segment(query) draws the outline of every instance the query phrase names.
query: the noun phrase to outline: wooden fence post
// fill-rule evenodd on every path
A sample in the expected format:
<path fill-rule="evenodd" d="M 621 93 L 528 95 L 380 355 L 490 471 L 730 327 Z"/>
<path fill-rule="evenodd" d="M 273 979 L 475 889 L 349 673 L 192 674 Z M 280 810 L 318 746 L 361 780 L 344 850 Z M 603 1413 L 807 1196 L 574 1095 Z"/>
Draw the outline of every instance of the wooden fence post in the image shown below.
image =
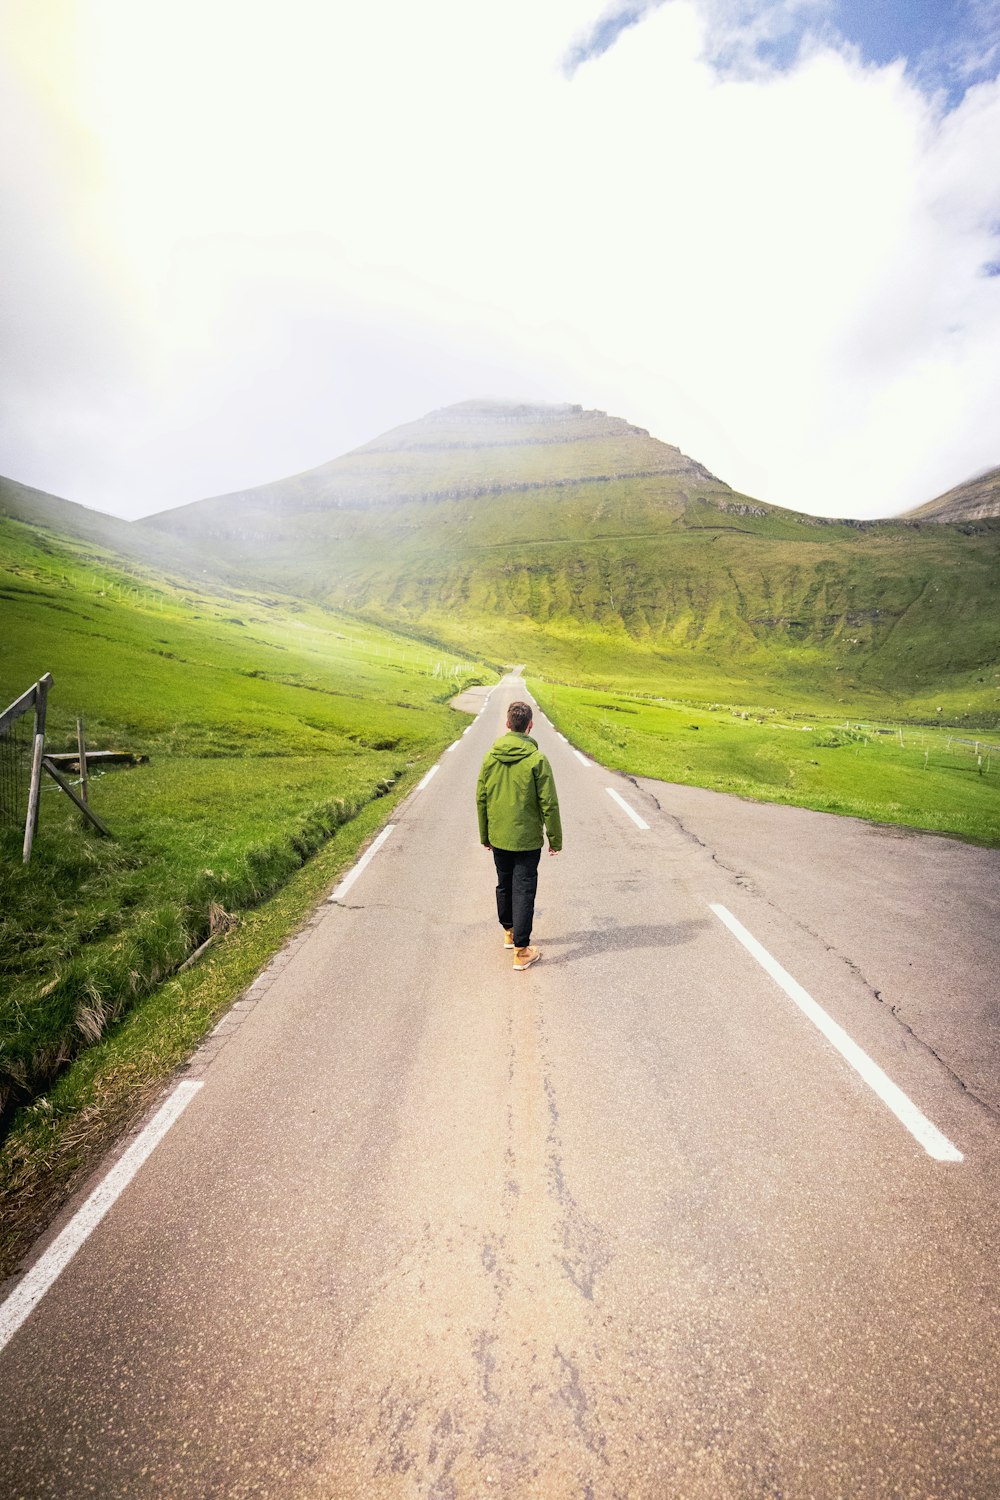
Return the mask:
<path fill-rule="evenodd" d="M 44 737 L 36 733 L 33 744 L 30 787 L 23 848 L 23 863 L 27 864 L 30 860 L 37 824 Z"/>
<path fill-rule="evenodd" d="M 35 731 L 33 745 L 31 777 L 23 850 L 23 864 L 29 862 L 38 822 L 45 724 L 48 688 L 53 684 L 51 674 L 46 673 L 35 685 Z"/>
<path fill-rule="evenodd" d="M 88 784 L 88 774 L 86 754 L 84 720 L 82 715 L 77 717 L 77 733 L 81 787 L 81 799 L 85 805 L 89 805 Z"/>

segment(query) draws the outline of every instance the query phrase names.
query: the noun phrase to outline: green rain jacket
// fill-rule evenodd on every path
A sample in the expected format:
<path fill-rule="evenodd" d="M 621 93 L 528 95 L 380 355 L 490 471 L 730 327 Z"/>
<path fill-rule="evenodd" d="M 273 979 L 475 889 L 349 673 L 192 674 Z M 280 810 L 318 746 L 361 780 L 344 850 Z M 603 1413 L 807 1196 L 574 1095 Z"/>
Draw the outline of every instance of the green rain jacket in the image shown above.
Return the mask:
<path fill-rule="evenodd" d="M 503 850 L 520 851 L 539 849 L 543 844 L 543 824 L 553 851 L 562 849 L 562 830 L 554 778 L 548 761 L 530 736 L 509 732 L 496 741 L 484 759 L 477 783 L 477 804 L 481 842 Z"/>

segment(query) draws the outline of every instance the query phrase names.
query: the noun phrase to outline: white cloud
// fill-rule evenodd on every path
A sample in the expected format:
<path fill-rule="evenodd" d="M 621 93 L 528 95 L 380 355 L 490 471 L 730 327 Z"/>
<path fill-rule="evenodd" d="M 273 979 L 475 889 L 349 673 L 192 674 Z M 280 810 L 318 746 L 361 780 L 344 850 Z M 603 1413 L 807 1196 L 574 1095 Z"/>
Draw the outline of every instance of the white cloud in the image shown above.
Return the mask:
<path fill-rule="evenodd" d="M 707 58 L 723 72 L 734 76 L 764 77 L 772 70 L 783 49 L 794 56 L 802 40 L 830 30 L 829 23 L 835 8 L 832 0 L 699 0 L 699 10 L 704 26 L 704 51 Z"/>
<path fill-rule="evenodd" d="M 756 5 L 679 0 L 655 7 L 567 78 L 566 53 L 611 13 L 577 0 L 515 1 L 489 10 L 456 0 L 368 7 L 272 0 L 38 0 L 38 33 L 18 32 L 0 3 L 19 44 L 19 86 L 32 94 L 14 113 L 33 168 L 3 189 L 22 229 L 0 270 L 19 260 L 20 339 L 0 378 L 7 415 L 0 470 L 96 505 L 136 513 L 305 468 L 443 402 L 486 393 L 600 404 L 679 444 L 737 487 L 777 502 L 827 513 L 877 514 L 915 504 L 1000 457 L 993 437 L 1000 387 L 1000 281 L 978 273 L 997 254 L 999 85 L 979 85 L 948 115 L 906 78 L 903 67 L 867 68 L 850 49 L 815 36 L 781 71 L 731 67 L 736 49 L 824 8 L 815 0 Z M 53 26 L 73 22 L 70 42 L 52 51 Z"/>
<path fill-rule="evenodd" d="M 586 62 L 603 55 L 615 42 L 623 31 L 638 24 L 658 5 L 663 4 L 665 0 L 617 0 L 599 15 L 583 30 L 575 38 L 562 59 L 562 69 L 569 78 Z"/>

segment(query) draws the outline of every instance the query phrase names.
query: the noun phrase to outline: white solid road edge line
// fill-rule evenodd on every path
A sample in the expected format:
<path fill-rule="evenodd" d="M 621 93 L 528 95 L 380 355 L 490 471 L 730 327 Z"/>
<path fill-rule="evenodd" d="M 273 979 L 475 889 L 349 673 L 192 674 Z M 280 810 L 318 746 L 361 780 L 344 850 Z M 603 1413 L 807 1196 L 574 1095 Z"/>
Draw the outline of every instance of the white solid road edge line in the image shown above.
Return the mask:
<path fill-rule="evenodd" d="M 396 825 L 389 823 L 381 832 L 361 858 L 342 880 L 327 901 L 332 903 L 342 899 L 366 866 L 393 831 Z"/>
<path fill-rule="evenodd" d="M 4 1348 L 105 1215 L 173 1124 L 203 1085 L 202 1081 L 183 1081 L 177 1085 L 157 1113 L 52 1243 L 0 1307 L 0 1351 Z"/>
<path fill-rule="evenodd" d="M 613 798 L 640 829 L 648 830 L 650 826 L 641 817 L 615 789 L 607 786 L 606 790 L 609 796 Z"/>
<path fill-rule="evenodd" d="M 742 925 L 723 905 L 709 902 L 711 909 L 767 972 L 873 1090 L 932 1158 L 941 1161 L 962 1162 L 963 1155 L 921 1112 L 903 1092 Z"/>

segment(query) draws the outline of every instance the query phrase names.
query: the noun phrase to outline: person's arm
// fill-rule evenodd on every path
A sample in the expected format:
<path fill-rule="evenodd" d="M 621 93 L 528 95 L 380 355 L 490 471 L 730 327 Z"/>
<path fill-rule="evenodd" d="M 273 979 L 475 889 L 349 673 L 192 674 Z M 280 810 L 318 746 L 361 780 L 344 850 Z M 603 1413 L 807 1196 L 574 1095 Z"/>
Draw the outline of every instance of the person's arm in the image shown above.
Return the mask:
<path fill-rule="evenodd" d="M 483 847 L 490 847 L 489 842 L 487 808 L 487 799 L 485 779 L 485 762 L 480 771 L 477 786 L 476 797 L 480 839 Z"/>
<path fill-rule="evenodd" d="M 533 769 L 536 789 L 551 852 L 556 853 L 562 849 L 562 831 L 559 807 L 554 778 L 547 758 L 540 754 Z"/>

